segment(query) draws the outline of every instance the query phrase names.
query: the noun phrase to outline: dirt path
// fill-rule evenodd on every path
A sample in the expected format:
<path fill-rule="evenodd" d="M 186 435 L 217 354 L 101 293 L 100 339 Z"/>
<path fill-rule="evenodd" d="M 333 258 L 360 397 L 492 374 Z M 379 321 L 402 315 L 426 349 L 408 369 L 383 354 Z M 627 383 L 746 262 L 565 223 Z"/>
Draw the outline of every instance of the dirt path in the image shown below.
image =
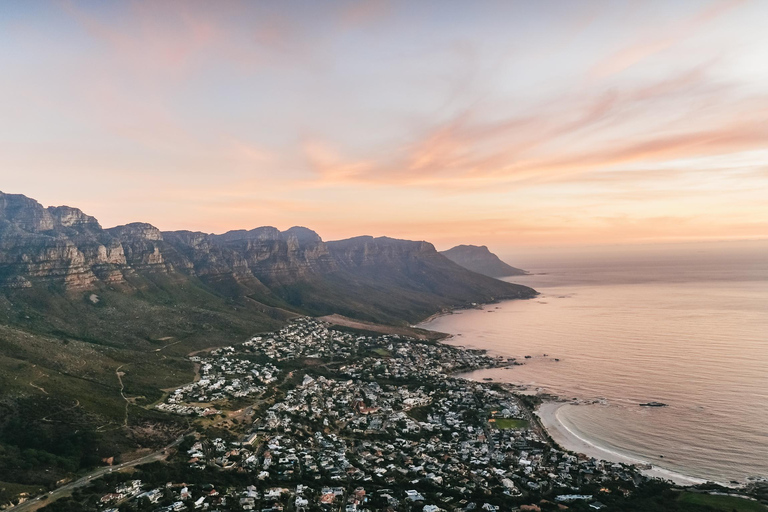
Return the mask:
<path fill-rule="evenodd" d="M 28 384 L 34 388 L 39 390 L 45 394 L 48 395 L 48 393 L 43 387 L 36 385 L 31 381 Z"/>
<path fill-rule="evenodd" d="M 125 373 L 119 370 L 125 365 L 120 365 L 116 370 L 116 375 L 120 385 L 120 393 L 122 397 L 126 402 L 125 409 L 124 426 L 128 428 L 128 418 L 130 401 L 124 393 L 124 385 L 122 377 Z"/>
<path fill-rule="evenodd" d="M 52 417 L 60 414 L 74 409 L 80 406 L 80 401 L 76 399 L 74 404 L 73 406 L 63 410 L 54 413 L 45 417 L 41 418 L 40 422 L 41 421 L 47 422 L 51 422 L 50 418 Z"/>
<path fill-rule="evenodd" d="M 167 344 L 160 348 L 154 350 L 154 352 L 159 352 L 163 350 L 168 347 L 175 345 L 182 342 L 182 340 L 177 340 L 177 341 L 170 343 Z"/>

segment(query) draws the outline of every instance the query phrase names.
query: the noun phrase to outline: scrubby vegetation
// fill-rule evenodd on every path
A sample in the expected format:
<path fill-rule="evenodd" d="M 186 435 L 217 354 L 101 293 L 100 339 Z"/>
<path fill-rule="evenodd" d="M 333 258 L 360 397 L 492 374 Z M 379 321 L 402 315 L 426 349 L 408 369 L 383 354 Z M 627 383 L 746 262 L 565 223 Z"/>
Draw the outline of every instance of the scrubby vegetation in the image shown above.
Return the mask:
<path fill-rule="evenodd" d="M 264 313 L 249 301 L 238 303 L 205 291 L 175 291 L 159 282 L 132 295 L 110 290 L 98 291 L 99 300 L 96 304 L 85 295 L 20 290 L 0 296 L 0 480 L 12 485 L 31 484 L 51 486 L 57 481 L 141 447 L 160 447 L 183 426 L 171 417 L 156 412 L 147 407 L 164 397 L 163 391 L 194 379 L 194 367 L 185 356 L 192 351 L 243 340 L 250 335 L 279 326 L 281 320 Z"/>

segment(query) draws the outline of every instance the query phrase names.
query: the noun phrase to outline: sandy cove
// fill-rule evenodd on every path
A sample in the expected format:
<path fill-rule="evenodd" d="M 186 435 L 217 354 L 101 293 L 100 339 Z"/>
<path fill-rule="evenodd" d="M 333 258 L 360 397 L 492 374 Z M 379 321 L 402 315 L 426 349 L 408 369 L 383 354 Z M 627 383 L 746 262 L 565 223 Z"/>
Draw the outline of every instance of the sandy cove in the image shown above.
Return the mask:
<path fill-rule="evenodd" d="M 687 476 L 676 472 L 652 465 L 647 461 L 629 456 L 597 445 L 585 439 L 565 426 L 558 416 L 558 411 L 568 403 L 562 402 L 544 402 L 535 412 L 551 437 L 557 443 L 564 449 L 602 460 L 627 464 L 634 464 L 640 467 L 649 467 L 640 471 L 647 477 L 669 480 L 679 485 L 693 485 L 704 483 L 704 479 Z"/>

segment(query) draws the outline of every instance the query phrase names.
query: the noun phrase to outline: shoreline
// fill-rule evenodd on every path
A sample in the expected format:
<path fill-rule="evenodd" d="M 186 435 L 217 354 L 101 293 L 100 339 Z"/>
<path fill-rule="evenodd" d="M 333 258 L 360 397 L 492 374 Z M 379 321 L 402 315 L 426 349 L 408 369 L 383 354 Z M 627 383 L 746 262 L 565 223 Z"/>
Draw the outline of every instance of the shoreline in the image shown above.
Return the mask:
<path fill-rule="evenodd" d="M 454 314 L 457 312 L 475 309 L 481 310 L 486 306 L 509 301 L 530 300 L 543 295 L 539 291 L 529 287 L 535 293 L 530 296 L 524 297 L 504 297 L 493 299 L 487 302 L 479 302 L 470 304 L 447 307 L 413 324 L 412 327 L 416 327 L 421 329 L 430 330 L 425 327 L 417 327 L 417 326 L 432 322 L 438 318 Z M 526 274 L 530 276 L 535 274 Z"/>
<path fill-rule="evenodd" d="M 422 327 L 416 327 L 418 326 L 432 321 L 443 316 L 454 314 L 454 309 L 439 311 L 416 323 L 412 324 L 412 327 L 417 328 L 424 328 Z"/>
<path fill-rule="evenodd" d="M 424 327 L 417 327 L 419 326 L 433 321 L 444 316 L 456 314 L 456 312 L 464 311 L 472 309 L 482 309 L 483 306 L 497 302 L 489 302 L 487 303 L 478 303 L 472 306 L 458 306 L 447 308 L 433 314 L 422 320 L 420 320 L 411 326 L 413 327 L 427 330 L 431 330 Z M 516 299 L 507 299 L 510 300 L 518 300 Z M 438 332 L 437 330 L 432 332 Z"/>
<path fill-rule="evenodd" d="M 558 416 L 558 411 L 569 402 L 549 401 L 544 401 L 534 412 L 542 425 L 553 440 L 565 450 L 572 451 L 586 456 L 611 462 L 635 465 L 644 476 L 666 480 L 682 486 L 691 486 L 708 482 L 704 479 L 690 476 L 654 465 L 645 460 L 624 454 L 598 445 L 582 437 L 567 427 Z"/>

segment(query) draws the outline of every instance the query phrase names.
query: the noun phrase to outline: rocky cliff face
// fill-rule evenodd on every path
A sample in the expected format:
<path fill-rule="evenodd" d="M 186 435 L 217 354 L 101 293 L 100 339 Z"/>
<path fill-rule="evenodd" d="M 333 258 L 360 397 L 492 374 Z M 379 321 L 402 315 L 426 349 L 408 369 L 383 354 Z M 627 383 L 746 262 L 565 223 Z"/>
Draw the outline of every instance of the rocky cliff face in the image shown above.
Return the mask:
<path fill-rule="evenodd" d="M 361 236 L 345 240 L 332 242 L 327 244 L 332 255 L 339 265 L 349 268 L 398 263 L 410 260 L 439 256 L 433 245 L 427 242 L 402 240 L 385 237 L 374 238 L 369 236 Z"/>
<path fill-rule="evenodd" d="M 337 266 L 320 237 L 308 228 L 295 227 L 283 232 L 273 227 L 261 227 L 248 231 L 242 230 L 216 235 L 185 231 L 163 233 L 154 226 L 144 223 L 134 223 L 103 230 L 96 219 L 75 208 L 65 206 L 45 208 L 37 202 L 24 196 L 0 193 L 0 286 L 16 288 L 39 286 L 62 287 L 67 290 L 81 290 L 97 287 L 101 284 L 126 284 L 126 279 L 151 273 L 178 274 L 220 282 L 229 281 L 251 288 L 262 286 L 261 281 L 288 284 L 319 274 L 335 271 Z"/>
<path fill-rule="evenodd" d="M 103 231 L 96 220 L 77 209 L 65 206 L 45 208 L 35 201 L 24 196 L 0 193 L 0 285 L 15 288 L 31 288 L 35 283 L 60 285 L 67 289 L 81 289 L 91 287 L 99 278 L 94 271 L 101 273 L 105 279 L 109 279 L 102 266 L 119 257 L 119 247 L 103 237 Z"/>
<path fill-rule="evenodd" d="M 534 292 L 529 289 L 511 288 L 465 270 L 443 257 L 427 242 L 365 237 L 326 243 L 312 229 L 296 227 L 283 231 L 270 227 L 233 231 L 218 235 L 187 231 L 162 232 L 150 224 L 134 223 L 103 230 L 96 219 L 75 208 L 64 206 L 46 208 L 25 196 L 0 193 L 0 289 L 46 288 L 71 292 L 109 286 L 128 290 L 141 287 L 160 276 L 171 282 L 200 282 L 220 294 L 272 297 L 282 303 L 324 311 L 346 303 L 345 285 L 364 294 L 354 299 L 358 303 L 366 300 L 364 290 L 375 290 L 390 300 L 399 293 L 426 308 L 439 299 L 440 304 L 523 296 Z M 330 289 L 335 289 L 333 299 L 324 297 Z"/>
<path fill-rule="evenodd" d="M 224 251 L 230 251 L 244 258 L 248 268 L 258 279 L 266 283 L 288 284 L 308 278 L 313 275 L 326 273 L 336 269 L 336 264 L 330 256 L 327 246 L 315 232 L 303 227 L 294 227 L 282 232 L 272 227 L 263 227 L 248 231 L 231 231 L 222 235 L 211 235 L 211 239 Z"/>

